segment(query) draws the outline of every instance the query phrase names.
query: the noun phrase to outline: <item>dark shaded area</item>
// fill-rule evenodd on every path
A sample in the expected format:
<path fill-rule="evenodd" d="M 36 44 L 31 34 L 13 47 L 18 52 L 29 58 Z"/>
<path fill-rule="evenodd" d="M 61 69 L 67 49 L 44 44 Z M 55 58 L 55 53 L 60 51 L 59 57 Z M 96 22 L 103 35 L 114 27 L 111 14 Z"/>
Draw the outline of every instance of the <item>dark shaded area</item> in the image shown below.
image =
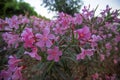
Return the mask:
<path fill-rule="evenodd" d="M 37 16 L 37 14 L 34 10 L 34 8 L 30 6 L 31 5 L 27 3 L 22 1 L 22 0 L 18 2 L 17 0 L 0 0 L 0 7 L 1 9 L 0 14 L 0 18 L 10 17 L 14 15 L 18 15 L 22 14 L 23 15 L 27 15 L 32 16 L 33 15 Z"/>

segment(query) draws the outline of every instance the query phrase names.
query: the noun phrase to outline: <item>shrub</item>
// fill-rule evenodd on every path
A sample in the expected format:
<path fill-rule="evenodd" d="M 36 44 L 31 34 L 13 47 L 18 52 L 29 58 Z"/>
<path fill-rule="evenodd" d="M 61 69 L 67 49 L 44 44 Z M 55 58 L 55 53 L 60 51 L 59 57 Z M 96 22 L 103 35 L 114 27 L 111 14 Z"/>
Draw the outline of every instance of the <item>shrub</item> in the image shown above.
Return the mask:
<path fill-rule="evenodd" d="M 4 20 L 1 19 L 0 22 L 1 41 L 2 47 L 0 48 L 0 52 L 2 64 L 0 76 L 0 79 L 4 79 L 6 80 L 11 79 L 16 80 L 21 79 L 19 80 L 24 80 L 25 78 L 29 80 L 31 79 L 40 80 L 75 80 L 82 79 L 80 80 L 99 79 L 114 80 L 119 78 L 119 71 L 118 67 L 120 62 L 120 50 L 119 52 L 120 46 L 120 30 L 119 32 L 120 27 L 119 10 L 111 11 L 111 8 L 109 6 L 106 6 L 106 9 L 101 12 L 99 16 L 95 16 L 95 10 L 90 10 L 90 8 L 85 6 L 83 10 L 82 8 L 82 13 L 78 13 L 73 16 L 73 17 L 69 15 L 63 13 L 59 13 L 58 19 L 54 20 L 45 20 L 32 16 L 29 18 L 25 16 L 14 16 L 11 18 L 7 18 Z M 7 63 L 7 58 L 8 60 L 8 65 Z M 4 54 L 3 59 L 2 57 Z M 5 61 L 2 60 L 6 59 Z"/>

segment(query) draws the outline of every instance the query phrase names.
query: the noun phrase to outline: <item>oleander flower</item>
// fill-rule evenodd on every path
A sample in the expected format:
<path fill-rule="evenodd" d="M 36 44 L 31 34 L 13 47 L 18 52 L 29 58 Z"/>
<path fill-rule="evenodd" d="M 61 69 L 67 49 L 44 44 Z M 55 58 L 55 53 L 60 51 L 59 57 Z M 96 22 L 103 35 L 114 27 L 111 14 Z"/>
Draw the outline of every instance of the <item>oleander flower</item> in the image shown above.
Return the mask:
<path fill-rule="evenodd" d="M 85 40 L 85 41 L 90 39 L 91 35 L 90 30 L 87 26 L 84 26 L 84 27 L 75 31 L 75 33 L 79 34 L 78 35 L 78 39 L 81 40 Z"/>
<path fill-rule="evenodd" d="M 16 69 L 12 76 L 12 80 L 23 80 L 21 70 L 22 72 L 23 66 L 19 67 L 16 67 Z"/>
<path fill-rule="evenodd" d="M 33 47 L 33 43 L 35 42 L 34 35 L 32 31 L 32 28 L 24 28 L 26 29 L 22 32 L 21 37 L 22 35 L 22 39 L 24 42 L 24 46 L 25 48 L 29 48 Z"/>
<path fill-rule="evenodd" d="M 31 47 L 32 51 L 30 52 L 25 51 L 24 55 L 25 54 L 26 54 L 30 55 L 33 59 L 34 58 L 38 60 L 41 60 L 41 55 L 40 57 L 37 53 L 38 51 L 37 47 L 33 47 L 32 49 Z"/>
<path fill-rule="evenodd" d="M 38 33 L 35 35 L 38 41 L 37 43 L 36 41 L 36 46 L 40 47 L 40 48 L 44 47 L 48 47 L 48 48 L 52 46 L 53 43 L 52 42 L 53 39 L 55 39 L 55 36 L 54 35 L 50 33 L 50 29 L 49 28 L 45 28 L 43 31 L 43 34 L 40 34 Z"/>
<path fill-rule="evenodd" d="M 8 23 L 8 26 L 4 29 L 9 30 L 15 29 L 15 30 L 19 29 L 19 26 L 20 22 L 18 18 L 19 17 L 15 15 L 11 18 L 7 18 L 6 17 L 5 22 Z"/>
<path fill-rule="evenodd" d="M 15 34 L 11 32 L 7 33 L 7 32 L 3 34 L 2 35 L 2 36 L 5 41 L 8 45 L 7 47 L 10 48 L 12 47 L 17 48 L 19 46 L 19 42 L 21 42 L 21 40 L 18 34 Z"/>
<path fill-rule="evenodd" d="M 77 60 L 83 59 L 87 56 L 92 56 L 93 55 L 93 51 L 95 50 L 91 49 L 86 49 L 86 50 L 82 48 L 81 49 L 81 53 L 77 55 Z"/>
<path fill-rule="evenodd" d="M 0 73 L 0 80 L 10 80 L 12 75 L 12 72 L 9 70 L 2 70 Z"/>
<path fill-rule="evenodd" d="M 99 78 L 99 74 L 97 73 L 96 73 L 92 75 L 92 79 L 95 80 Z"/>
<path fill-rule="evenodd" d="M 101 63 L 103 60 L 104 62 L 105 56 L 104 54 L 100 54 L 100 59 Z"/>
<path fill-rule="evenodd" d="M 15 56 L 9 56 L 9 59 L 8 64 L 9 68 L 11 71 L 15 71 L 15 67 L 18 66 L 19 62 L 21 62 L 21 59 L 17 59 L 17 57 Z"/>
<path fill-rule="evenodd" d="M 62 52 L 60 51 L 58 47 L 54 47 L 53 49 L 48 49 L 47 51 L 48 57 L 47 55 L 47 60 L 55 60 L 53 61 L 57 62 L 59 61 L 59 57 L 62 56 Z"/>
<path fill-rule="evenodd" d="M 81 24 L 83 20 L 81 14 L 75 14 L 75 17 L 73 18 L 74 24 L 76 24 L 80 25 Z"/>

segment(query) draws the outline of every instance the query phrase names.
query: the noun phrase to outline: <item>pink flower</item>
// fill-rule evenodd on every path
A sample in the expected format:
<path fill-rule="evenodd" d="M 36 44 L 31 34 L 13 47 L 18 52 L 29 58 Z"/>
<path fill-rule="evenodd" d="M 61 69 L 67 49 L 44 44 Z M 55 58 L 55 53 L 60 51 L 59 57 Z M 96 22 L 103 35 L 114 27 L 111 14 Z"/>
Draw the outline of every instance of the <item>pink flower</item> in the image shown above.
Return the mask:
<path fill-rule="evenodd" d="M 55 26 L 54 24 L 55 28 L 54 26 L 53 30 L 55 33 L 56 34 L 60 34 L 63 35 L 66 31 L 67 33 L 67 31 L 70 27 L 71 24 L 75 23 L 74 22 L 73 18 L 71 18 L 73 17 L 62 12 L 58 14 L 60 15 L 59 16 L 57 20 L 55 20 Z M 72 22 L 73 22 L 74 23 L 72 23 Z"/>
<path fill-rule="evenodd" d="M 82 18 L 81 14 L 75 14 L 75 16 L 73 20 L 74 20 L 74 24 L 76 24 L 80 25 L 82 22 Z"/>
<path fill-rule="evenodd" d="M 101 54 L 100 55 L 100 61 L 103 61 L 105 59 L 105 55 Z"/>
<path fill-rule="evenodd" d="M 15 67 L 18 66 L 18 65 L 21 60 L 22 59 L 17 59 L 16 56 L 10 56 L 9 59 L 8 63 L 9 65 L 9 70 L 14 71 L 15 71 Z"/>
<path fill-rule="evenodd" d="M 7 22 L 9 26 L 8 25 L 6 29 L 9 30 L 14 29 L 18 29 L 19 27 L 20 22 L 17 16 L 13 16 L 12 18 L 7 18 L 6 17 L 5 22 Z"/>
<path fill-rule="evenodd" d="M 5 41 L 8 45 L 8 48 L 13 47 L 17 48 L 19 44 L 18 44 L 21 40 L 20 41 L 19 35 L 15 34 L 11 32 L 7 33 L 4 33 L 2 36 Z"/>
<path fill-rule="evenodd" d="M 48 56 L 47 57 L 48 60 L 55 60 L 53 61 L 57 62 L 59 61 L 59 57 L 63 54 L 62 53 L 59 49 L 58 47 L 54 47 L 54 49 L 48 49 L 47 52 Z"/>
<path fill-rule="evenodd" d="M 86 55 L 87 54 L 82 53 L 77 55 L 77 60 L 82 59 L 84 59 Z"/>
<path fill-rule="evenodd" d="M 16 67 L 16 69 L 12 76 L 12 80 L 22 80 L 22 73 L 21 73 L 23 66 L 19 67 Z"/>
<path fill-rule="evenodd" d="M 31 21 L 25 16 L 18 16 L 21 18 L 20 22 L 24 24 L 29 23 Z"/>
<path fill-rule="evenodd" d="M 100 74 L 96 73 L 92 75 L 93 80 L 95 80 L 99 78 L 99 75 Z"/>
<path fill-rule="evenodd" d="M 94 10 L 90 10 L 90 5 L 88 6 L 84 6 L 84 8 L 82 10 L 82 16 L 86 19 L 92 19 L 90 18 L 94 17 Z"/>
<path fill-rule="evenodd" d="M 93 35 L 95 34 L 92 35 L 92 39 L 95 43 L 96 42 L 100 40 L 102 40 L 102 38 L 98 35 Z"/>
<path fill-rule="evenodd" d="M 60 26 L 60 24 L 56 24 L 56 25 L 53 29 L 53 30 L 55 33 L 56 34 L 62 34 L 63 35 L 64 34 L 64 30 L 63 27 Z"/>
<path fill-rule="evenodd" d="M 120 35 L 117 35 L 115 39 L 116 42 L 119 42 L 120 40 Z"/>
<path fill-rule="evenodd" d="M 105 75 L 105 80 L 111 80 L 109 75 Z"/>
<path fill-rule="evenodd" d="M 109 42 L 105 44 L 106 49 L 111 50 L 112 48 L 111 44 Z"/>
<path fill-rule="evenodd" d="M 22 77 L 21 71 L 23 68 L 23 66 L 19 67 L 18 68 L 19 64 L 18 66 L 19 63 L 17 63 L 21 61 L 21 60 L 16 58 L 16 56 L 10 56 L 9 58 L 8 65 L 9 63 L 8 68 L 7 70 L 2 70 L 0 74 L 0 80 L 3 80 L 1 79 L 6 80 L 12 80 L 10 79 L 15 80 L 23 80 Z"/>
<path fill-rule="evenodd" d="M 55 39 L 55 36 L 52 34 L 50 34 L 50 29 L 49 28 L 45 28 L 43 31 L 43 35 L 41 34 L 36 34 L 36 39 L 37 37 L 38 42 L 36 42 L 36 44 L 37 46 L 42 48 L 43 47 L 48 47 L 48 48 L 52 46 L 52 44 L 53 44 L 51 40 Z"/>
<path fill-rule="evenodd" d="M 111 11 L 109 10 L 113 9 L 108 6 L 110 5 L 106 5 L 106 9 L 101 12 L 102 17 L 106 17 L 104 16 L 109 12 Z"/>
<path fill-rule="evenodd" d="M 87 56 L 92 56 L 93 54 L 93 50 L 91 49 L 84 50 L 86 49 L 81 48 L 81 53 L 77 55 L 77 60 L 84 59 L 86 55 Z"/>
<path fill-rule="evenodd" d="M 16 56 L 9 56 L 9 60 L 8 63 L 9 65 L 14 64 L 16 64 L 21 61 L 21 59 L 17 59 Z"/>
<path fill-rule="evenodd" d="M 117 61 L 119 60 L 115 59 L 113 60 L 114 64 L 117 64 L 119 62 Z"/>
<path fill-rule="evenodd" d="M 91 34 L 89 28 L 86 26 L 82 28 L 75 31 L 78 35 L 78 39 L 83 40 L 89 40 L 91 36 Z"/>
<path fill-rule="evenodd" d="M 38 59 L 36 60 L 41 60 L 41 58 L 37 53 L 38 49 L 35 47 L 33 47 L 32 50 L 32 52 L 27 52 L 26 50 L 24 54 L 28 54 L 29 55 L 33 58 Z"/>
<path fill-rule="evenodd" d="M 33 43 L 35 42 L 34 35 L 32 31 L 32 28 L 24 28 L 26 29 L 22 32 L 21 37 L 22 35 L 22 39 L 24 42 L 24 47 L 26 48 L 30 47 L 29 48 L 33 47 Z"/>
<path fill-rule="evenodd" d="M 8 70 L 4 71 L 6 70 L 2 70 L 0 74 L 0 80 L 10 80 L 12 75 L 12 72 Z"/>

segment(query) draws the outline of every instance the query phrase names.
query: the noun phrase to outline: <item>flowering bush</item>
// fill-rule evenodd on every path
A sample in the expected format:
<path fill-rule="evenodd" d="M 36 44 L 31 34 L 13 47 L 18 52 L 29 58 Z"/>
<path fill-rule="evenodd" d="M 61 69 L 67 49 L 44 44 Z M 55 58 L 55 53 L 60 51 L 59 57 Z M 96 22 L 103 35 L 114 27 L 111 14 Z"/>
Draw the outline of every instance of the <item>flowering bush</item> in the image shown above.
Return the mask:
<path fill-rule="evenodd" d="M 89 80 L 93 79 L 94 80 L 100 79 L 113 80 L 119 79 L 120 75 L 118 67 L 120 63 L 120 25 L 119 12 L 118 10 L 112 11 L 111 10 L 108 5 L 107 7 L 106 5 L 106 9 L 101 12 L 99 16 L 95 16 L 95 11 L 97 10 L 92 10 L 91 11 L 89 7 L 84 7 L 84 9 L 82 9 L 82 13 L 78 13 L 73 16 L 68 15 L 63 13 L 59 13 L 58 19 L 54 20 L 45 20 L 32 16 L 29 18 L 25 16 L 14 16 L 11 18 L 7 18 L 4 20 L 0 19 L 0 32 L 1 37 L 0 44 L 2 44 L 1 48 L 0 49 L 0 54 L 2 58 L 0 60 L 2 61 L 0 69 L 1 69 L 0 75 L 0 79 L 9 80 L 9 79 L 16 80 L 28 80 L 32 79 L 37 80 L 78 80 L 85 80 L 85 79 Z M 7 61 L 8 59 L 8 63 L 7 65 Z"/>

